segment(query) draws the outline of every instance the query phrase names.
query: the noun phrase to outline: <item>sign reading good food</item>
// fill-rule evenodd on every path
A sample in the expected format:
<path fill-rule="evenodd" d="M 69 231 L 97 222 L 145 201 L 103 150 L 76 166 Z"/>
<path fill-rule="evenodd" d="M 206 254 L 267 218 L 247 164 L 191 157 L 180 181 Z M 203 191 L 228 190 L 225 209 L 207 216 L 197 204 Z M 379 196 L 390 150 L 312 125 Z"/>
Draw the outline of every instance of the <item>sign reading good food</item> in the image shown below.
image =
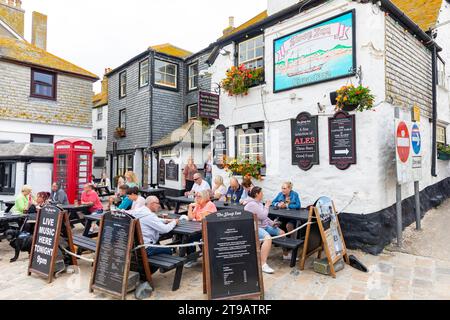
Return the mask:
<path fill-rule="evenodd" d="M 314 25 L 280 38 L 274 41 L 274 92 L 284 91 L 292 88 L 304 86 L 320 82 L 327 81 L 344 77 L 354 74 L 356 68 L 355 35 L 355 11 L 350 11 Z"/>
<path fill-rule="evenodd" d="M 208 92 L 200 91 L 199 94 L 199 117 L 209 119 L 219 119 L 219 95 Z"/>
<path fill-rule="evenodd" d="M 214 158 L 213 156 L 214 165 L 218 166 L 221 170 L 224 166 L 224 158 L 226 157 L 227 151 L 227 147 L 226 130 L 225 126 L 221 125 L 220 125 L 214 130 L 213 137 L 213 144 Z"/>
<path fill-rule="evenodd" d="M 355 115 L 349 115 L 344 112 L 339 112 L 335 114 L 335 116 L 329 119 L 329 144 L 330 164 L 335 165 L 338 169 L 345 170 L 349 168 L 352 164 L 356 164 L 356 145 L 355 122 Z"/>
<path fill-rule="evenodd" d="M 318 124 L 318 116 L 311 116 L 308 112 L 303 112 L 296 117 L 298 118 L 291 120 L 292 159 L 292 165 L 298 165 L 301 169 L 306 171 L 312 168 L 313 165 L 319 164 L 319 147 Z"/>

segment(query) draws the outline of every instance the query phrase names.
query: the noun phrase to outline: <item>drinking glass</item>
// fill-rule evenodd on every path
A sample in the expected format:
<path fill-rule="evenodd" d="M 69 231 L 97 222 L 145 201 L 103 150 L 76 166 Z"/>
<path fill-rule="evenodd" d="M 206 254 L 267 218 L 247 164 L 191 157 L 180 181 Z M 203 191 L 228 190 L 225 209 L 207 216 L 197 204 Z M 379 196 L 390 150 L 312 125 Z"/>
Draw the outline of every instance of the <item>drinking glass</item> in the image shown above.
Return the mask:
<path fill-rule="evenodd" d="M 237 197 L 234 193 L 233 198 L 233 203 L 237 203 Z"/>
<path fill-rule="evenodd" d="M 229 203 L 231 202 L 231 194 L 227 194 L 226 197 L 226 202 Z"/>
<path fill-rule="evenodd" d="M 291 199 L 286 199 L 285 204 L 286 202 L 286 209 L 289 210 L 290 210 L 289 206 L 291 201 L 289 200 Z"/>

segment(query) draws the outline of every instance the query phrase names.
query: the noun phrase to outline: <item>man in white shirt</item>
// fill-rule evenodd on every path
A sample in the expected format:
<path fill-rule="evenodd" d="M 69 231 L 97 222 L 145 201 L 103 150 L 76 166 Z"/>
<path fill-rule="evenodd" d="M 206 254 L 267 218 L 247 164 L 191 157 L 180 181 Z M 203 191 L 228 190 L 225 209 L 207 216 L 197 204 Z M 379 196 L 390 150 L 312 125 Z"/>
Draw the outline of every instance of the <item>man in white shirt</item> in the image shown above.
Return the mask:
<path fill-rule="evenodd" d="M 177 219 L 160 219 L 156 214 L 160 209 L 160 203 L 158 198 L 154 196 L 150 196 L 145 201 L 145 206 L 136 210 L 131 213 L 134 217 L 140 221 L 141 228 L 145 245 L 146 244 L 159 244 L 159 239 L 161 234 L 165 234 L 171 232 L 180 221 Z M 149 247 L 146 249 L 148 257 L 159 254 L 172 254 L 171 248 L 157 248 Z"/>
<path fill-rule="evenodd" d="M 194 195 L 199 192 L 204 191 L 209 191 L 211 194 L 211 188 L 207 181 L 203 180 L 202 176 L 200 173 L 196 173 L 194 176 L 194 184 L 191 190 L 188 194 Z"/>
<path fill-rule="evenodd" d="M 131 209 L 127 211 L 129 213 L 146 206 L 146 201 L 143 197 L 139 195 L 139 189 L 136 187 L 130 187 L 132 188 L 128 188 L 127 195 L 129 199 L 133 202 L 132 205 Z"/>

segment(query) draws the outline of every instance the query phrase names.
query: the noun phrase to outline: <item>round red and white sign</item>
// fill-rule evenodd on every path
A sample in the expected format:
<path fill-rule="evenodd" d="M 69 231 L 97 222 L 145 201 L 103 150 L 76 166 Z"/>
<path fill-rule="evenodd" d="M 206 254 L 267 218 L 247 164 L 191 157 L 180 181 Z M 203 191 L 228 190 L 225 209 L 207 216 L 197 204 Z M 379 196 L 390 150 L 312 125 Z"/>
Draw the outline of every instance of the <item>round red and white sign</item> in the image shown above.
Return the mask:
<path fill-rule="evenodd" d="M 408 127 L 404 121 L 400 122 L 397 128 L 397 152 L 399 156 L 400 161 L 404 163 L 408 161 L 410 153 L 411 147 L 410 135 Z"/>

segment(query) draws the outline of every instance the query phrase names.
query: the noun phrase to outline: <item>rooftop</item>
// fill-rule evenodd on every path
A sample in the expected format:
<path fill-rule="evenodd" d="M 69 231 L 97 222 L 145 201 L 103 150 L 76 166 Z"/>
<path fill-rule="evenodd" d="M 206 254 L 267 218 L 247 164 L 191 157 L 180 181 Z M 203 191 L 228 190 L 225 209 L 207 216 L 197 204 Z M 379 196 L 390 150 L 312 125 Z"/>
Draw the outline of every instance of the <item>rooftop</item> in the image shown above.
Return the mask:
<path fill-rule="evenodd" d="M 69 73 L 89 78 L 94 81 L 99 78 L 94 74 L 65 60 L 54 55 L 25 41 L 7 38 L 0 38 L 0 59 L 9 60 L 32 65 Z"/>
<path fill-rule="evenodd" d="M 156 45 L 154 46 L 150 46 L 149 49 L 151 49 L 157 52 L 184 59 L 193 54 L 192 52 L 183 49 L 173 45 L 169 43 L 165 43 L 165 44 Z"/>
<path fill-rule="evenodd" d="M 442 4 L 442 0 L 392 0 L 393 3 L 401 10 L 412 20 L 424 31 L 428 31 L 437 24 L 437 22 Z"/>

